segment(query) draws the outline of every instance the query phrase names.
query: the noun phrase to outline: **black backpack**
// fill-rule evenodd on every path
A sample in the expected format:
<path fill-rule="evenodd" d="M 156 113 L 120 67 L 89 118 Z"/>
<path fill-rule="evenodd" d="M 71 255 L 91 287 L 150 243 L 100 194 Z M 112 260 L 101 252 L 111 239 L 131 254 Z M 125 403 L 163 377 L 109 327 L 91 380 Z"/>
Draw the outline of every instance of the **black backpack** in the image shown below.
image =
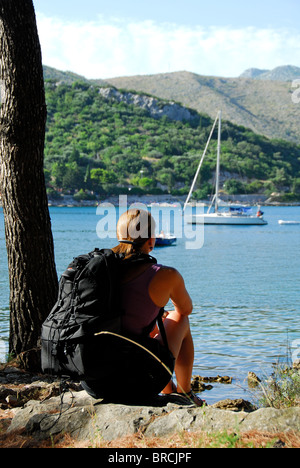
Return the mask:
<path fill-rule="evenodd" d="M 158 341 L 147 337 L 128 336 L 122 329 L 122 315 L 120 291 L 120 279 L 127 267 L 133 263 L 149 262 L 157 263 L 153 257 L 146 255 L 138 255 L 127 261 L 121 256 L 108 249 L 96 249 L 92 252 L 75 258 L 60 278 L 58 298 L 56 303 L 42 326 L 41 341 L 41 360 L 43 372 L 51 375 L 64 376 L 73 380 L 83 381 L 96 390 L 96 396 L 100 398 L 114 397 L 120 393 L 120 385 L 123 380 L 124 388 L 121 393 L 128 396 L 141 385 L 145 387 L 145 396 L 159 393 L 171 378 L 174 367 L 174 359 L 168 349 L 161 317 L 159 317 L 159 326 L 165 342 L 165 347 L 161 346 Z"/>

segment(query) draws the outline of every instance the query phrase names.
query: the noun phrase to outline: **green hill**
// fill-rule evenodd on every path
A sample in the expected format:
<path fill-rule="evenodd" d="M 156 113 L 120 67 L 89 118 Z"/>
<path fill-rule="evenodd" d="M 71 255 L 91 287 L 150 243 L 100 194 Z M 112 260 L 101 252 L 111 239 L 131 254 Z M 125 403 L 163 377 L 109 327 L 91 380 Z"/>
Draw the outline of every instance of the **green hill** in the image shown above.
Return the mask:
<path fill-rule="evenodd" d="M 218 110 L 222 109 L 224 118 L 236 124 L 250 128 L 255 132 L 271 138 L 279 138 L 300 144 L 300 105 L 292 101 L 293 93 L 297 92 L 292 86 L 292 81 L 300 77 L 300 68 L 289 65 L 270 70 L 248 69 L 238 78 L 228 78 L 203 76 L 184 71 L 180 72 L 115 78 L 104 80 L 90 80 L 89 82 L 98 85 L 110 84 L 118 88 L 145 93 L 167 100 L 174 100 L 201 113 L 205 113 L 214 118 Z M 45 79 L 54 78 L 61 82 L 72 83 L 78 79 L 88 81 L 84 78 L 71 72 L 63 72 L 44 66 Z"/>
<path fill-rule="evenodd" d="M 128 104 L 128 92 L 119 93 L 125 99 L 106 98 L 101 94 L 99 86 L 83 81 L 77 81 L 69 84 L 52 79 L 45 82 L 48 116 L 45 149 L 45 172 L 49 195 L 55 196 L 62 191 L 77 192 L 78 197 L 91 196 L 91 191 L 100 195 L 108 194 L 129 193 L 159 193 L 170 192 L 177 195 L 187 193 L 193 178 L 212 126 L 212 121 L 209 116 L 191 111 L 191 121 L 170 120 L 165 114 L 161 118 L 151 116 L 149 108 L 144 108 L 140 105 Z M 224 189 L 229 193 L 250 193 L 280 191 L 296 193 L 300 190 L 300 147 L 292 143 L 278 140 L 272 141 L 265 137 L 258 135 L 246 128 L 224 121 L 222 136 L 222 174 L 227 180 Z M 197 197 L 204 198 L 211 193 L 216 155 L 216 134 L 211 144 L 199 179 Z M 159 101 L 155 104 L 162 109 L 168 108 L 166 101 Z M 137 99 L 140 103 L 146 101 Z"/>

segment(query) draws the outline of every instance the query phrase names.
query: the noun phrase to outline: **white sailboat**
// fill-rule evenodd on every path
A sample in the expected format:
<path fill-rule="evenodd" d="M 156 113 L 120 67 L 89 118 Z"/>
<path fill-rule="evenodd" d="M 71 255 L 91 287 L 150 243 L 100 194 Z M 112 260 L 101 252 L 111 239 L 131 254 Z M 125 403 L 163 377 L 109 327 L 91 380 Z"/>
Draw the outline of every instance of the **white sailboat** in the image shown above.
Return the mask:
<path fill-rule="evenodd" d="M 240 206 L 236 207 L 230 207 L 226 210 L 220 210 L 219 189 L 220 158 L 221 148 L 221 126 L 222 112 L 219 111 L 213 126 L 204 151 L 197 169 L 196 174 L 189 193 L 184 206 L 184 212 L 193 192 L 208 146 L 217 123 L 219 123 L 218 128 L 217 164 L 216 169 L 216 187 L 215 194 L 207 213 L 201 214 L 191 215 L 190 219 L 187 220 L 188 224 L 201 224 L 224 225 L 264 225 L 268 224 L 266 220 L 265 221 L 259 207 L 255 215 L 252 214 L 252 208 Z M 210 211 L 214 205 L 214 212 Z"/>

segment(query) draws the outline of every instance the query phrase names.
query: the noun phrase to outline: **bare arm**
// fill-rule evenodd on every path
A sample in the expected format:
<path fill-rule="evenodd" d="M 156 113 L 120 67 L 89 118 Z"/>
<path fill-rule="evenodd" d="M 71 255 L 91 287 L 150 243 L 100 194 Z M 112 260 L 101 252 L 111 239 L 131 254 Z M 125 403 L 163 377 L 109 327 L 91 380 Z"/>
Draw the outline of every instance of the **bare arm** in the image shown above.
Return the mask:
<path fill-rule="evenodd" d="M 172 290 L 170 294 L 170 298 L 174 305 L 176 311 L 183 315 L 191 315 L 193 308 L 192 300 L 186 289 L 184 279 L 177 270 L 173 279 L 173 286 Z"/>
<path fill-rule="evenodd" d="M 176 310 L 179 314 L 186 316 L 191 314 L 193 307 L 191 298 L 186 289 L 184 280 L 180 273 L 175 268 L 164 267 L 159 271 L 151 282 L 149 288 L 149 294 L 154 303 L 161 307 L 165 306 L 170 298 Z"/>

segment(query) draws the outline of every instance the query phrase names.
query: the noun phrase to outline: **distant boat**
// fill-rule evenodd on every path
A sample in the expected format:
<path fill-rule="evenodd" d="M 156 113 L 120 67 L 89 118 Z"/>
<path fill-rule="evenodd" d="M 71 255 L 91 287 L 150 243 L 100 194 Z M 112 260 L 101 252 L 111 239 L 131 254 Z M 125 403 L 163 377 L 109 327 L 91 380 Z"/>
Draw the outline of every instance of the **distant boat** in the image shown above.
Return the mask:
<path fill-rule="evenodd" d="M 187 222 L 190 224 L 231 225 L 264 225 L 268 224 L 267 221 L 262 218 L 263 213 L 258 209 L 256 216 L 252 214 L 252 207 L 239 207 L 229 207 L 229 211 L 220 211 L 218 210 L 213 213 L 208 213 L 201 215 L 192 215 L 190 220 Z"/>
<path fill-rule="evenodd" d="M 300 223 L 299 221 L 290 221 L 280 220 L 277 222 L 281 225 L 299 225 Z"/>
<path fill-rule="evenodd" d="M 158 247 L 169 246 L 173 244 L 177 241 L 177 238 L 171 234 L 166 234 L 163 232 L 161 232 L 160 235 L 156 236 L 156 241 L 155 246 Z"/>
<path fill-rule="evenodd" d="M 228 225 L 264 225 L 268 224 L 266 220 L 263 219 L 263 213 L 258 206 L 257 214 L 252 214 L 252 208 L 240 206 L 234 207 L 229 207 L 229 210 L 219 210 L 219 183 L 220 163 L 221 141 L 221 121 L 222 113 L 219 111 L 213 126 L 203 154 L 201 159 L 193 182 L 184 206 L 184 210 L 185 210 L 193 191 L 205 155 L 211 138 L 217 122 L 219 122 L 218 129 L 218 145 L 217 156 L 216 179 L 216 186 L 215 193 L 208 211 L 206 214 L 202 214 L 192 215 L 188 221 L 188 224 L 195 224 Z M 213 205 L 214 205 L 214 213 L 210 212 Z"/>

